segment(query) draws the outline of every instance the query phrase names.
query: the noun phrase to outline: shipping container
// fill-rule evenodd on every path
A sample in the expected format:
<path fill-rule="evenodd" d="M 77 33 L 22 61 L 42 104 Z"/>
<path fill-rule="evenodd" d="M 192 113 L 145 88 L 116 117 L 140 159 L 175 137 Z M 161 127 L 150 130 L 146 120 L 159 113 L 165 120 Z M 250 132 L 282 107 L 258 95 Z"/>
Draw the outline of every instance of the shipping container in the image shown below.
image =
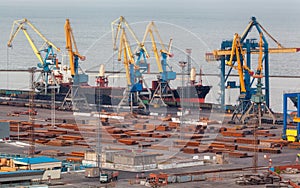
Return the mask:
<path fill-rule="evenodd" d="M 168 175 L 168 177 L 167 182 L 170 183 L 176 183 L 176 179 L 177 179 L 175 175 Z"/>
<path fill-rule="evenodd" d="M 203 174 L 198 174 L 196 175 L 192 175 L 192 181 L 205 181 L 206 180 L 206 176 Z"/>
<path fill-rule="evenodd" d="M 190 182 L 192 180 L 191 176 L 192 177 L 190 174 L 188 175 L 178 175 L 177 178 L 176 177 L 178 183 Z"/>

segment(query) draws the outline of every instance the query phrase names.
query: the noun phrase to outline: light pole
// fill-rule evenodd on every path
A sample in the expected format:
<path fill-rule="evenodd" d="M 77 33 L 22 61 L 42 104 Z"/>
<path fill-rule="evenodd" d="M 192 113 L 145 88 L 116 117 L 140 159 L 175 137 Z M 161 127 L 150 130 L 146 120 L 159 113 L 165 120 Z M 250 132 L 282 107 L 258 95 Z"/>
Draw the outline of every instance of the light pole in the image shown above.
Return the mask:
<path fill-rule="evenodd" d="M 184 69 L 187 63 L 188 62 L 183 61 L 179 61 L 179 66 L 180 66 L 182 70 L 181 71 L 182 76 L 181 81 L 182 79 L 181 86 L 181 91 L 180 102 L 181 110 L 180 125 L 180 133 L 181 131 L 180 137 L 181 141 L 183 139 L 182 134 L 182 128 L 184 127 L 183 125 L 183 121 L 184 107 L 184 103 L 183 99 L 184 95 L 184 87 L 183 89 L 184 83 Z"/>
<path fill-rule="evenodd" d="M 191 57 L 192 49 L 186 49 L 185 52 L 186 50 L 187 58 L 187 70 L 188 80 L 190 80 L 191 76 L 191 65 L 192 59 Z M 190 100 L 190 96 L 191 88 L 188 87 L 188 88 L 185 94 L 186 94 L 187 98 L 186 96 L 187 99 L 186 104 L 188 110 L 190 110 L 191 105 Z"/>

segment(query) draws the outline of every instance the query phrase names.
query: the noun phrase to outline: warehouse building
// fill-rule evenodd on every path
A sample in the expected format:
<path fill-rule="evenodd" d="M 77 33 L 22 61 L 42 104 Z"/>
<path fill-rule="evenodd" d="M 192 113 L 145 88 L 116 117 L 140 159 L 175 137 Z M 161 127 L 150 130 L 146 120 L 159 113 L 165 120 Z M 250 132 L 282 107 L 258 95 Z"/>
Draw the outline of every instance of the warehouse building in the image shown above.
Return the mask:
<path fill-rule="evenodd" d="M 18 169 L 38 170 L 44 170 L 42 180 L 55 179 L 60 179 L 61 177 L 61 172 L 62 162 L 56 159 L 48 157 L 40 156 L 42 157 L 24 158 L 17 158 L 13 159 L 14 167 L 16 167 Z"/>

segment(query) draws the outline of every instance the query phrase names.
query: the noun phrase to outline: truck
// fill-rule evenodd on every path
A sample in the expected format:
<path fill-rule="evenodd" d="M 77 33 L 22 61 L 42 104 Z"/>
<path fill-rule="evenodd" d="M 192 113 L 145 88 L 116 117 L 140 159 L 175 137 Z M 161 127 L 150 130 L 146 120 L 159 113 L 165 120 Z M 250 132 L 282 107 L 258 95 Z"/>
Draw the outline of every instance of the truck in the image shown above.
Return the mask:
<path fill-rule="evenodd" d="M 108 183 L 113 181 L 117 181 L 119 174 L 119 173 L 120 172 L 116 171 L 107 172 L 104 171 L 100 173 L 100 183 Z"/>

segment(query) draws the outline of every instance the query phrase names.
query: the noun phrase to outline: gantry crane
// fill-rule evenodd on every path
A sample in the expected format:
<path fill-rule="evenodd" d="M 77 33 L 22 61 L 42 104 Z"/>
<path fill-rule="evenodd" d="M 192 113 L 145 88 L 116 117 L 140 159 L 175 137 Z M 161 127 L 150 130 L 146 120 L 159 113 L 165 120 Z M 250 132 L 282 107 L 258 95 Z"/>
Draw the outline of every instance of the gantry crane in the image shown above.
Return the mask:
<path fill-rule="evenodd" d="M 51 84 L 52 88 L 56 88 L 58 93 L 59 92 L 59 88 L 60 86 L 56 79 L 54 74 L 53 71 L 54 69 L 58 69 L 58 62 L 57 55 L 58 54 L 54 53 L 53 47 L 56 51 L 60 52 L 60 48 L 57 47 L 44 36 L 29 20 L 25 18 L 26 19 L 18 20 L 14 21 L 12 27 L 9 40 L 7 44 L 8 47 L 12 47 L 12 43 L 15 37 L 16 37 L 20 30 L 22 30 L 28 41 L 33 51 L 37 58 L 38 58 L 39 62 L 36 67 L 42 68 L 42 69 L 41 73 L 37 79 L 37 81 L 34 81 L 34 88 L 42 92 L 43 90 L 47 95 L 47 91 L 48 89 Z M 37 48 L 33 40 L 30 36 L 27 29 L 29 28 L 25 26 L 29 26 L 35 33 L 39 35 L 44 42 L 40 49 Z M 46 53 L 44 57 L 43 58 L 42 53 Z M 50 75 L 50 80 L 49 78 Z"/>
<path fill-rule="evenodd" d="M 112 31 L 113 45 L 113 49 L 118 51 L 118 61 L 122 61 L 122 52 L 123 54 L 123 61 L 126 73 L 127 81 L 127 87 L 122 100 L 121 101 L 118 106 L 118 110 L 121 105 L 127 104 L 133 104 L 137 103 L 145 108 L 146 108 L 139 95 L 148 95 L 148 99 L 151 95 L 151 92 L 149 88 L 143 78 L 143 74 L 148 71 L 149 65 L 148 67 L 147 59 L 149 56 L 147 51 L 142 43 L 140 42 L 130 26 L 123 16 L 113 21 L 111 25 Z M 133 54 L 131 48 L 125 29 L 128 29 L 137 44 L 137 48 Z M 146 87 L 146 91 L 143 90 L 143 83 Z M 116 46 L 119 41 L 119 47 Z M 137 57 L 135 61 L 135 56 Z"/>
<path fill-rule="evenodd" d="M 167 106 L 164 102 L 166 98 L 171 98 L 171 101 L 176 101 L 172 90 L 169 85 L 169 81 L 177 79 L 176 78 L 176 72 L 173 72 L 167 61 L 167 57 L 172 57 L 172 54 L 170 52 L 172 42 L 172 38 L 170 41 L 168 47 L 168 49 L 166 49 L 159 33 L 157 27 L 153 21 L 151 21 L 147 26 L 143 39 L 142 44 L 144 47 L 148 35 L 150 36 L 152 47 L 158 68 L 159 74 L 157 82 L 157 87 L 156 87 L 151 99 L 150 102 L 151 105 L 157 105 L 161 104 L 165 106 Z M 155 34 L 159 41 L 161 47 L 160 54 L 159 53 L 157 49 L 156 41 L 154 35 Z"/>
<path fill-rule="evenodd" d="M 259 45 L 255 39 L 248 39 L 247 37 L 254 26 L 260 35 L 262 34 L 263 47 L 262 64 L 264 68 L 264 78 L 265 87 L 261 89 L 265 90 L 265 105 L 270 108 L 269 95 L 270 97 L 269 80 L 269 53 L 294 53 L 300 51 L 300 48 L 285 48 L 267 32 L 265 28 L 260 25 L 257 21 L 255 17 L 252 17 L 250 22 L 243 33 L 240 38 L 240 45 L 242 46 L 241 53 L 246 56 L 245 63 L 250 70 L 251 68 L 251 60 L 253 54 L 259 54 Z M 232 88 L 239 87 L 241 86 L 236 86 L 235 82 L 228 81 L 228 79 L 231 74 L 233 66 L 226 71 L 226 60 L 231 58 L 233 40 L 227 40 L 222 42 L 220 50 L 215 50 L 211 53 L 206 54 L 206 61 L 217 60 L 221 61 L 220 69 L 221 69 L 220 77 L 221 95 L 220 101 L 222 109 L 226 109 L 225 106 L 225 88 Z M 244 81 L 246 90 L 248 95 L 240 102 L 236 109 L 235 108 L 236 113 L 243 114 L 249 109 L 251 102 L 250 100 L 253 93 L 255 92 L 256 88 L 252 88 L 252 84 L 253 84 L 256 78 L 254 76 L 251 81 L 251 76 L 247 70 L 244 74 Z M 265 34 L 270 38 L 277 44 L 278 48 L 269 48 L 269 45 L 264 35 Z M 232 58 L 236 61 L 239 57 L 233 56 Z"/>

